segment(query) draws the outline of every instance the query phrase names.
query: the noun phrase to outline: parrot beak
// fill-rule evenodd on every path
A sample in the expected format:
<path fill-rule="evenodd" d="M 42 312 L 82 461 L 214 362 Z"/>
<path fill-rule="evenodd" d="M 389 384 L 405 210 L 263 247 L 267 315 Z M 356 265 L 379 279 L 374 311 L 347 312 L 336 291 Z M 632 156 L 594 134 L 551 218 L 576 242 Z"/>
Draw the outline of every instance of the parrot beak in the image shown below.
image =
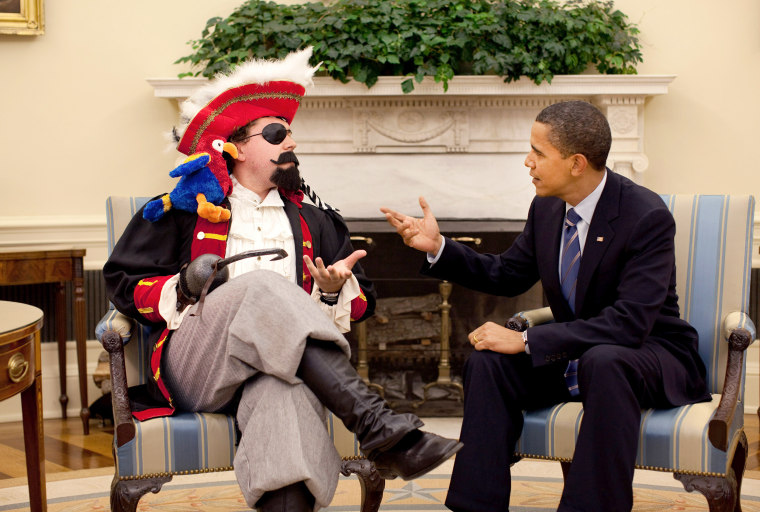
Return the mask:
<path fill-rule="evenodd" d="M 238 153 L 237 148 L 233 143 L 229 142 L 225 142 L 223 146 L 223 152 L 228 153 L 233 159 L 237 159 L 238 157 Z"/>

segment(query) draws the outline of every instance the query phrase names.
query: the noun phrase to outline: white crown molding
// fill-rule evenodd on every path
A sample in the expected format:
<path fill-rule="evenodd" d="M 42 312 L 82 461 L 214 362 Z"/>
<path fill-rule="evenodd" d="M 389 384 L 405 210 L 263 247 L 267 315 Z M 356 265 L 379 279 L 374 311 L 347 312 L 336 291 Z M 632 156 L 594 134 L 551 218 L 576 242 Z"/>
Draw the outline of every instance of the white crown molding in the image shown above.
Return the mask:
<path fill-rule="evenodd" d="M 456 76 L 449 81 L 448 90 L 444 92 L 442 83 L 437 83 L 430 77 L 426 77 L 421 84 L 415 83 L 415 88 L 410 94 L 403 94 L 400 84 L 409 77 L 382 76 L 370 89 L 363 84 L 352 80 L 344 84 L 330 77 L 314 77 L 314 87 L 307 88 L 306 98 L 330 98 L 396 96 L 407 97 L 430 96 L 568 96 L 574 97 L 605 96 L 637 96 L 646 97 L 667 94 L 670 83 L 675 79 L 675 75 L 556 75 L 550 84 L 545 82 L 538 85 L 527 79 L 506 83 L 499 76 Z M 156 97 L 183 100 L 208 81 L 206 78 L 148 78 L 147 82 L 152 86 Z"/>

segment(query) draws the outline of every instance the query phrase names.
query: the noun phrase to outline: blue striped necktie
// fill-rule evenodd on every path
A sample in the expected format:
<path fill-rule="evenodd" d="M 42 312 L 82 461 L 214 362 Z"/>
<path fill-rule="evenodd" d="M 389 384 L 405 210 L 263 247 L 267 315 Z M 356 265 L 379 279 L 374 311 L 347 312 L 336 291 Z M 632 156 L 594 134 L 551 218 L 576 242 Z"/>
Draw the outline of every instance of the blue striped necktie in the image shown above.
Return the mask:
<path fill-rule="evenodd" d="M 561 288 L 563 295 L 568 302 L 571 310 L 575 313 L 575 296 L 578 272 L 581 258 L 580 245 L 577 227 L 577 223 L 581 218 L 571 207 L 567 212 L 564 225 L 562 261 L 561 266 Z M 576 397 L 579 393 L 577 375 L 578 359 L 569 361 L 565 374 L 566 381 L 571 395 Z"/>

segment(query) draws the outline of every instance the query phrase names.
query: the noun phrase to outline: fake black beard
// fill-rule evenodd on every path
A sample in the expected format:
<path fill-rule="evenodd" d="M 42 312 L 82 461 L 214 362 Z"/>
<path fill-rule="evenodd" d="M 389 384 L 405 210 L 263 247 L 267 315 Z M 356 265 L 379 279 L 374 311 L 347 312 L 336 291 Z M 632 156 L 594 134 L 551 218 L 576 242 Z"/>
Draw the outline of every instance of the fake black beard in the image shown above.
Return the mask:
<path fill-rule="evenodd" d="M 297 166 L 287 167 L 277 167 L 270 179 L 272 183 L 276 185 L 279 188 L 290 191 L 295 191 L 299 189 L 301 182 L 300 172 Z"/>
<path fill-rule="evenodd" d="M 300 172 L 298 168 L 299 162 L 294 153 L 290 151 L 281 154 L 277 161 L 270 160 L 278 166 L 270 179 L 273 184 L 282 189 L 290 191 L 295 191 L 299 189 L 301 182 Z M 284 166 L 283 164 L 293 163 L 293 166 Z"/>
<path fill-rule="evenodd" d="M 277 167 L 270 179 L 273 184 L 280 188 L 290 191 L 295 191 L 299 189 L 301 182 L 300 172 L 298 168 L 299 162 L 293 151 L 289 151 L 281 154 L 277 161 L 271 160 Z M 283 165 L 292 163 L 295 165 Z"/>

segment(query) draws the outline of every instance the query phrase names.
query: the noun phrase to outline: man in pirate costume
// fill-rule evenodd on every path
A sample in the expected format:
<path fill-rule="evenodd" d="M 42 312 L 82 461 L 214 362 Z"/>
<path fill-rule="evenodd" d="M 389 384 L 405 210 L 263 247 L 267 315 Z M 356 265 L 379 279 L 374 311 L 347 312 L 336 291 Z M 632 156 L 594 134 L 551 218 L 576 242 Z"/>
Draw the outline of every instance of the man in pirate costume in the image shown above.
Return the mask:
<path fill-rule="evenodd" d="M 234 463 L 237 478 L 248 505 L 262 511 L 311 511 L 329 505 L 335 491 L 340 460 L 325 427 L 325 408 L 331 410 L 358 438 L 361 448 L 383 477 L 411 479 L 428 472 L 460 450 L 462 443 L 419 430 L 423 423 L 415 415 L 394 413 L 380 397 L 370 391 L 349 363 L 349 347 L 341 332 L 348 332 L 350 320 L 362 320 L 374 312 L 375 291 L 357 261 L 367 253 L 352 249 L 348 231 L 338 212 L 323 203 L 300 179 L 290 125 L 315 69 L 309 66 L 310 48 L 278 61 L 249 61 L 227 76 L 217 77 L 183 104 L 178 149 L 189 156 L 184 165 L 206 172 L 201 189 L 191 180 L 181 181 L 185 197 L 197 198 L 198 212 L 182 208 L 177 191 L 156 198 L 159 210 L 138 212 L 127 227 L 103 270 L 110 298 L 121 312 L 154 328 L 153 381 L 150 394 L 161 402 L 134 412 L 139 420 L 173 413 L 175 409 L 211 412 L 234 409 L 241 437 Z M 254 249 L 284 249 L 288 257 L 274 260 L 269 256 L 242 259 L 228 265 L 230 280 L 197 296 L 187 296 L 189 273 L 209 254 L 225 259 Z M 218 202 L 209 197 L 211 174 L 224 194 Z M 304 190 L 316 205 L 304 200 Z"/>

